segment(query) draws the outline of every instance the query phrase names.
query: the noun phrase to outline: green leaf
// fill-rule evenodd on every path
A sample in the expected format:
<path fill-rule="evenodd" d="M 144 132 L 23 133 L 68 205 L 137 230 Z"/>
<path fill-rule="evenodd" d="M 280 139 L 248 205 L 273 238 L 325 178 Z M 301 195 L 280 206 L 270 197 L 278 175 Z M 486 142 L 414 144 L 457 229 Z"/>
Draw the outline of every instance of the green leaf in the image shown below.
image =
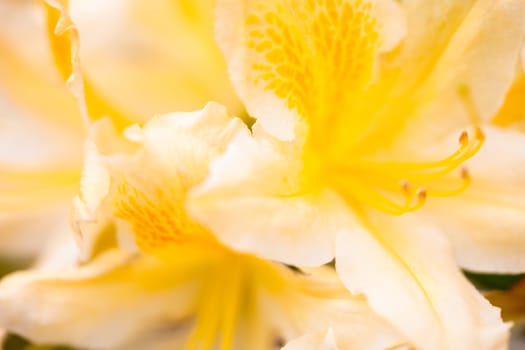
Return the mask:
<path fill-rule="evenodd" d="M 485 274 L 476 272 L 464 271 L 465 276 L 479 289 L 484 290 L 508 290 L 514 286 L 521 278 L 525 277 L 525 274 Z"/>
<path fill-rule="evenodd" d="M 26 339 L 18 335 L 9 332 L 5 338 L 2 345 L 2 349 L 7 350 L 76 350 L 72 348 L 64 346 L 54 345 L 36 345 L 32 344 Z"/>

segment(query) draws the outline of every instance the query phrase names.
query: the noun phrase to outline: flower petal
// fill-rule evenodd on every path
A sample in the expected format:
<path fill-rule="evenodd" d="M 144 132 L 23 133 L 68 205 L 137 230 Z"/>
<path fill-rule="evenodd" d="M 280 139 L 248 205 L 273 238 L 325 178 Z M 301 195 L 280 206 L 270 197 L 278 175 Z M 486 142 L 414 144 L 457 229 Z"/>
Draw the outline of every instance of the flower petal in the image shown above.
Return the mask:
<path fill-rule="evenodd" d="M 224 106 L 210 102 L 202 110 L 167 114 L 154 117 L 142 127 L 134 125 L 125 130 L 123 134 L 118 132 L 102 121 L 95 123 L 90 132 L 80 195 L 74 201 L 74 217 L 83 259 L 88 259 L 93 256 L 93 250 L 100 239 L 105 235 L 114 236 L 115 232 L 113 223 L 117 217 L 124 220 L 118 220 L 117 225 L 125 221 L 141 233 L 135 237 L 148 242 L 148 246 L 155 242 L 164 244 L 167 242 L 152 236 L 143 229 L 150 226 L 151 230 L 168 240 L 173 239 L 175 234 L 187 234 L 194 228 L 199 232 L 204 231 L 189 221 L 183 207 L 185 196 L 189 188 L 202 181 L 208 173 L 209 162 L 224 151 L 229 141 L 238 133 L 247 128 L 239 118 L 230 118 Z M 155 172 L 154 177 L 143 169 Z M 157 230 L 163 230 L 162 235 Z"/>
<path fill-rule="evenodd" d="M 72 93 L 77 99 L 80 111 L 87 124 L 91 121 L 95 121 L 104 117 L 108 117 L 112 118 L 115 124 L 121 126 L 128 124 L 131 119 L 123 112 L 116 108 L 106 96 L 98 90 L 89 77 L 84 73 L 83 68 L 80 63 L 79 52 L 79 38 L 78 31 L 70 16 L 69 11 L 69 0 L 48 0 L 44 2 L 46 18 L 47 35 L 53 59 L 56 67 L 63 79 L 68 85 Z"/>
<path fill-rule="evenodd" d="M 209 176 L 203 183 L 190 192 L 188 203 L 188 211 L 198 220 L 209 226 L 217 237 L 227 245 L 237 250 L 254 253 L 265 258 L 302 266 L 314 266 L 329 262 L 334 257 L 334 237 L 338 230 L 349 225 L 352 220 L 344 202 L 333 191 L 321 190 L 316 193 L 304 192 L 301 188 L 301 160 L 296 144 L 278 141 L 264 134 L 256 124 L 254 137 L 247 132 L 240 133 L 232 142 L 224 154 L 212 163 Z"/>
<path fill-rule="evenodd" d="M 479 153 L 470 160 L 467 165 L 472 177 L 472 183 L 464 192 L 457 196 L 444 198 L 433 197 L 420 213 L 429 224 L 433 224 L 449 236 L 459 263 L 464 268 L 477 271 L 507 273 L 516 273 L 525 271 L 525 238 L 523 231 L 525 224 L 525 134 L 516 130 L 486 126 L 485 130 L 487 135 L 486 143 Z"/>
<path fill-rule="evenodd" d="M 326 128 L 326 115 L 333 116 L 332 124 L 336 123 L 334 110 L 339 109 L 354 94 L 368 85 L 371 80 L 376 57 L 381 48 L 392 48 L 405 33 L 404 18 L 396 3 L 389 0 L 371 0 L 359 1 L 349 0 L 329 1 L 325 0 L 309 1 L 283 0 L 271 2 L 252 0 L 239 1 L 223 0 L 217 3 L 217 21 L 216 26 L 217 40 L 225 55 L 233 83 L 250 114 L 258 118 L 267 131 L 282 140 L 292 140 L 299 121 L 307 121 L 313 130 Z"/>
<path fill-rule="evenodd" d="M 59 125 L 70 133 L 78 133 L 83 131 L 82 117 L 78 111 L 76 103 L 63 83 L 61 78 L 53 66 L 52 57 L 45 34 L 45 26 L 40 17 L 39 7 L 35 2 L 21 1 L 3 1 L 0 5 L 0 20 L 2 28 L 0 32 L 0 49 L 2 53 L 0 60 L 0 68 L 2 95 L 16 107 L 34 118 L 43 118 L 47 123 Z"/>
<path fill-rule="evenodd" d="M 431 140 L 438 139 L 447 135 L 453 130 L 463 129 L 479 124 L 479 119 L 487 120 L 493 117 L 502 104 L 508 89 L 514 80 L 515 68 L 525 35 L 525 23 L 522 19 L 525 12 L 525 4 L 519 0 L 503 0 L 463 1 L 447 0 L 436 3 L 423 0 L 402 1 L 407 15 L 408 25 L 407 36 L 398 49 L 384 58 L 380 68 L 380 79 L 374 88 L 376 100 L 381 99 L 380 110 L 374 106 L 366 113 L 374 114 L 375 126 L 362 135 L 361 151 L 373 154 L 379 149 L 391 153 L 394 146 L 406 154 L 407 147 L 411 150 L 420 148 Z"/>
<path fill-rule="evenodd" d="M 525 104 L 523 101 L 523 97 L 525 94 L 525 68 L 522 72 L 518 73 L 516 80 L 509 91 L 506 97 L 505 102 L 497 114 L 491 121 L 493 124 L 504 127 L 513 127 L 525 132 Z"/>
<path fill-rule="evenodd" d="M 467 281 L 456 266 L 452 252 L 447 241 L 439 234 L 411 218 L 377 217 L 371 231 L 366 229 L 354 229 L 338 235 L 337 246 L 336 268 L 346 286 L 353 292 L 363 292 L 376 312 L 388 320 L 418 348 L 429 349 L 504 349 L 508 336 L 508 326 L 501 321 L 498 310 L 490 305 Z"/>
<path fill-rule="evenodd" d="M 240 255 L 216 245 L 201 245 L 197 243 L 165 249 L 160 259 L 111 251 L 82 267 L 55 271 L 21 272 L 8 277 L 0 283 L 0 325 L 39 343 L 59 343 L 87 348 L 114 349 L 167 349 L 198 344 L 221 344 L 220 349 L 256 349 L 265 350 L 273 348 L 275 338 L 287 340 L 301 335 L 335 327 L 337 340 L 345 344 L 356 344 L 357 348 L 381 349 L 400 342 L 400 337 L 389 325 L 372 312 L 362 297 L 354 297 L 343 287 L 332 269 L 309 270 L 308 274 L 296 273 L 285 267 L 247 255 Z M 228 347 L 227 338 L 234 340 Z M 62 332 L 65 326 L 69 332 Z"/>
<path fill-rule="evenodd" d="M 86 71 L 103 93 L 130 116 L 135 116 L 136 120 L 148 120 L 152 115 L 168 113 L 174 111 L 190 111 L 200 108 L 211 99 L 227 106 L 233 114 L 241 113 L 242 108 L 227 77 L 226 65 L 214 40 L 212 28 L 213 18 L 213 1 L 209 0 L 179 1 L 153 0 L 145 2 L 140 0 L 117 1 L 91 0 L 91 1 L 71 1 L 71 15 L 77 25 L 81 40 L 80 58 Z"/>
<path fill-rule="evenodd" d="M 0 286 L 0 303 L 3 309 L 0 319 L 2 326 L 25 336 L 38 343 L 57 344 L 68 344 L 81 347 L 114 349 L 141 348 L 134 345 L 133 339 L 137 340 L 161 325 L 158 321 L 164 320 L 165 326 L 176 328 L 183 325 L 184 314 L 190 306 L 186 303 L 187 293 L 184 289 L 168 288 L 176 277 L 175 270 L 161 278 L 158 273 L 167 273 L 166 269 L 157 272 L 158 265 L 151 261 L 139 260 L 130 265 L 130 257 L 114 251 L 91 264 L 76 270 L 65 272 L 27 272 L 15 274 L 3 280 Z M 153 274 L 146 280 L 148 273 Z M 156 329 L 161 336 L 161 329 Z M 167 305 L 174 305 L 168 309 Z"/>

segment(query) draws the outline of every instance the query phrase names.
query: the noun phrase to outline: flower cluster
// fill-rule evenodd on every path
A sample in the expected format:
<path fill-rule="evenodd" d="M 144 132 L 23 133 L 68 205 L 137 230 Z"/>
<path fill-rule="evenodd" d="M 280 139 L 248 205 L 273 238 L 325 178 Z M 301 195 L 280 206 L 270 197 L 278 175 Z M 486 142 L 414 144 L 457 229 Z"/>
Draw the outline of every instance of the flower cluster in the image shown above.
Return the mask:
<path fill-rule="evenodd" d="M 0 328 L 41 345 L 65 345 L 80 349 L 285 350 L 352 349 L 495 350 L 508 348 L 511 322 L 525 318 L 524 282 L 517 283 L 512 290 L 483 294 L 462 273 L 523 274 L 525 270 L 525 6 L 524 0 L 151 0 L 88 1 L 46 0 L 41 2 L 7 1 L 0 4 L 2 22 L 0 69 L 2 121 L 0 162 L 1 256 L 35 258 L 30 268 L 9 274 L 0 280 Z"/>

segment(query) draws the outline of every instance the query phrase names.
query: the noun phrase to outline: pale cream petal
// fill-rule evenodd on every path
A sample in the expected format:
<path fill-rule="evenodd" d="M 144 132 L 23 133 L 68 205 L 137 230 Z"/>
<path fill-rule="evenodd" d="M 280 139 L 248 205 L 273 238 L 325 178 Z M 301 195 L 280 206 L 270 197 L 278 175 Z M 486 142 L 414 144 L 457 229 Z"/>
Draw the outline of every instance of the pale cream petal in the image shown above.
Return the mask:
<path fill-rule="evenodd" d="M 525 23 L 522 19 L 525 14 L 525 4 L 519 0 L 446 1 L 432 2 L 421 0 L 403 1 L 408 17 L 408 34 L 397 51 L 386 57 L 382 65 L 377 97 L 382 99 L 381 108 L 375 117 L 376 125 L 369 133 L 362 135 L 361 151 L 369 149 L 371 153 L 383 148 L 387 153 L 392 151 L 391 141 L 404 152 L 420 148 L 431 139 L 442 137 L 459 128 L 468 129 L 476 124 L 476 119 L 488 120 L 493 117 L 503 103 L 506 92 L 514 80 L 515 69 L 525 33 Z M 401 130 L 401 134 L 391 130 Z"/>
<path fill-rule="evenodd" d="M 302 274 L 294 276 L 295 281 L 300 283 L 299 292 L 292 293 L 284 299 L 282 308 L 288 309 L 289 318 L 300 336 L 293 339 L 284 349 L 301 349 L 401 349 L 401 345 L 408 345 L 407 340 L 386 321 L 373 312 L 365 297 L 361 295 L 353 295 L 347 291 L 336 273 L 332 268 L 315 268 L 304 270 Z"/>
<path fill-rule="evenodd" d="M 333 269 L 323 268 L 301 272 L 295 272 L 286 267 L 250 256 L 235 253 L 208 242 L 208 244 L 189 244 L 164 250 L 156 258 L 129 254 L 114 250 L 79 268 L 63 268 L 56 271 L 31 271 L 12 274 L 0 283 L 0 325 L 37 343 L 58 343 L 93 349 L 163 349 L 178 348 L 188 340 L 187 349 L 197 344 L 221 345 L 223 349 L 273 349 L 277 340 L 287 341 L 305 334 L 316 333 L 333 327 L 336 340 L 344 350 L 347 344 L 355 345 L 355 349 L 381 349 L 400 343 L 400 336 L 386 322 L 373 313 L 363 297 L 353 297 L 343 286 Z"/>
<path fill-rule="evenodd" d="M 325 333 L 320 332 L 312 334 L 305 335 L 293 340 L 284 346 L 281 350 L 340 350 L 336 343 L 334 333 L 332 329 L 330 329 Z"/>
<path fill-rule="evenodd" d="M 209 102 L 203 109 L 192 112 L 172 113 L 154 117 L 146 123 L 141 132 L 135 131 L 134 135 L 128 132 L 128 137 L 134 138 L 134 141 L 142 145 L 144 158 L 151 157 L 150 164 L 168 174 L 178 173 L 184 180 L 186 186 L 190 187 L 203 180 L 207 173 L 210 161 L 225 150 L 231 139 L 238 133 L 247 129 L 240 119 L 231 117 L 225 107 L 215 102 Z"/>
<path fill-rule="evenodd" d="M 472 183 L 462 194 L 451 197 L 432 198 L 418 215 L 422 215 L 422 220 L 437 227 L 448 236 L 454 247 L 455 254 L 460 265 L 469 270 L 504 273 L 517 273 L 525 271 L 525 134 L 520 131 L 486 126 L 487 139 L 480 152 L 466 164 L 472 178 Z"/>
<path fill-rule="evenodd" d="M 167 331 L 166 327 L 175 332 L 179 328 L 183 329 L 187 320 L 183 319 L 192 304 L 187 302 L 192 289 L 187 287 L 173 288 L 174 281 L 181 274 L 160 265 L 158 261 L 150 259 L 136 259 L 120 252 L 113 251 L 103 256 L 91 264 L 81 268 L 51 273 L 47 271 L 21 272 L 4 279 L 0 285 L 0 303 L 2 310 L 0 317 L 0 323 L 12 331 L 25 336 L 37 343 L 58 344 L 67 344 L 83 348 L 112 349 L 131 349 L 135 343 L 143 340 L 148 333 L 161 335 Z"/>
<path fill-rule="evenodd" d="M 46 207 L 42 207 L 37 209 L 31 209 L 27 208 L 22 210 L 4 211 L 0 215 L 0 256 L 5 259 L 28 261 L 41 253 L 42 249 L 48 245 L 50 241 L 63 232 L 68 231 L 69 224 L 68 220 L 69 208 L 67 201 L 61 203 L 51 202 L 46 203 Z"/>
<path fill-rule="evenodd" d="M 452 250 L 447 240 L 437 232 L 414 219 L 409 214 L 399 218 L 383 217 L 375 217 L 375 227 L 351 230 L 338 235 L 337 246 L 336 268 L 346 286 L 353 292 L 363 292 L 373 309 L 388 320 L 418 348 L 427 349 L 449 349 L 453 350 L 472 349 L 505 349 L 507 341 L 509 326 L 502 323 L 498 310 L 489 304 L 466 279 L 456 265 Z"/>
<path fill-rule="evenodd" d="M 33 117 L 61 127 L 71 133 L 80 134 L 83 130 L 82 120 L 76 104 L 53 65 L 52 55 L 47 42 L 45 24 L 40 6 L 37 2 L 29 1 L 3 1 L 0 5 L 0 21 L 2 29 L 0 33 L 0 82 L 1 95 L 5 95 L 11 103 Z"/>
<path fill-rule="evenodd" d="M 241 106 L 235 95 L 228 79 L 224 60 L 214 40 L 212 31 L 213 15 L 213 0 L 154 0 L 145 2 L 140 0 L 125 0 L 109 1 L 99 0 L 81 1 L 72 0 L 71 5 L 71 15 L 78 27 L 81 39 L 80 57 L 86 71 L 103 94 L 128 115 L 145 120 L 156 114 L 167 113 L 174 111 L 190 111 L 201 107 L 211 99 L 226 105 L 234 113 L 241 112 Z"/>
<path fill-rule="evenodd" d="M 317 192 L 304 192 L 301 188 L 301 158 L 296 144 L 274 140 L 260 132 L 252 136 L 247 132 L 239 134 L 232 142 L 224 154 L 211 164 L 210 174 L 204 182 L 191 191 L 188 203 L 188 209 L 195 218 L 211 228 L 215 235 L 227 245 L 237 250 L 251 252 L 263 257 L 296 265 L 309 266 L 324 264 L 334 257 L 334 238 L 337 231 L 351 223 L 352 219 L 343 201 L 333 192 L 321 189 Z"/>
<path fill-rule="evenodd" d="M 207 174 L 210 160 L 223 152 L 229 142 L 237 133 L 247 129 L 240 119 L 230 117 L 224 107 L 216 103 L 210 102 L 201 110 L 190 112 L 181 112 L 155 116 L 142 127 L 133 125 L 120 134 L 110 125 L 108 120 L 101 120 L 95 123 L 90 131 L 90 138 L 86 145 L 85 164 L 80 193 L 73 202 L 73 218 L 81 251 L 81 256 L 84 260 L 92 257 L 101 239 L 107 243 L 119 241 L 129 247 L 129 235 L 131 227 L 120 220 L 115 223 L 116 217 L 123 218 L 118 214 L 125 212 L 132 224 L 140 224 L 140 219 L 133 219 L 138 212 L 128 213 L 121 205 L 129 209 L 128 199 L 133 201 L 132 207 L 136 209 L 137 198 L 129 198 L 130 193 L 139 195 L 142 199 L 155 202 L 152 208 L 158 212 L 146 211 L 158 220 L 163 220 L 156 215 L 164 215 L 173 227 L 173 222 L 187 216 L 182 209 L 185 194 L 190 187 L 202 181 Z M 178 229 L 169 226 L 170 232 Z M 115 231 L 116 223 L 121 229 Z M 155 173 L 155 177 L 151 177 L 151 172 Z"/>

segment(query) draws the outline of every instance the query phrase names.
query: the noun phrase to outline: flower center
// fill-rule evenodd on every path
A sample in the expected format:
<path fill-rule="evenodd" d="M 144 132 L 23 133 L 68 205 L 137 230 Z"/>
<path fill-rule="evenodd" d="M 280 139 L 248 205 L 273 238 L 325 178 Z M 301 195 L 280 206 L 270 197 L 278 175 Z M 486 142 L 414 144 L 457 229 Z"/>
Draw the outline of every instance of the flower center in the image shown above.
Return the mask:
<path fill-rule="evenodd" d="M 434 161 L 415 162 L 401 161 L 383 161 L 349 157 L 345 158 L 340 156 L 334 157 L 318 151 L 312 150 L 313 145 L 305 151 L 305 172 L 308 185 L 318 182 L 327 183 L 345 198 L 349 204 L 355 206 L 366 205 L 393 215 L 398 215 L 417 210 L 423 206 L 427 197 L 432 196 L 451 196 L 459 194 L 467 188 L 471 181 L 471 177 L 467 168 L 461 166 L 464 162 L 477 153 L 484 141 L 485 137 L 480 127 L 479 117 L 468 90 L 463 88 L 460 92 L 465 108 L 471 117 L 472 127 L 472 132 L 462 131 L 459 137 L 459 147 L 451 154 L 445 158 Z M 446 176 L 460 167 L 459 177 Z"/>

